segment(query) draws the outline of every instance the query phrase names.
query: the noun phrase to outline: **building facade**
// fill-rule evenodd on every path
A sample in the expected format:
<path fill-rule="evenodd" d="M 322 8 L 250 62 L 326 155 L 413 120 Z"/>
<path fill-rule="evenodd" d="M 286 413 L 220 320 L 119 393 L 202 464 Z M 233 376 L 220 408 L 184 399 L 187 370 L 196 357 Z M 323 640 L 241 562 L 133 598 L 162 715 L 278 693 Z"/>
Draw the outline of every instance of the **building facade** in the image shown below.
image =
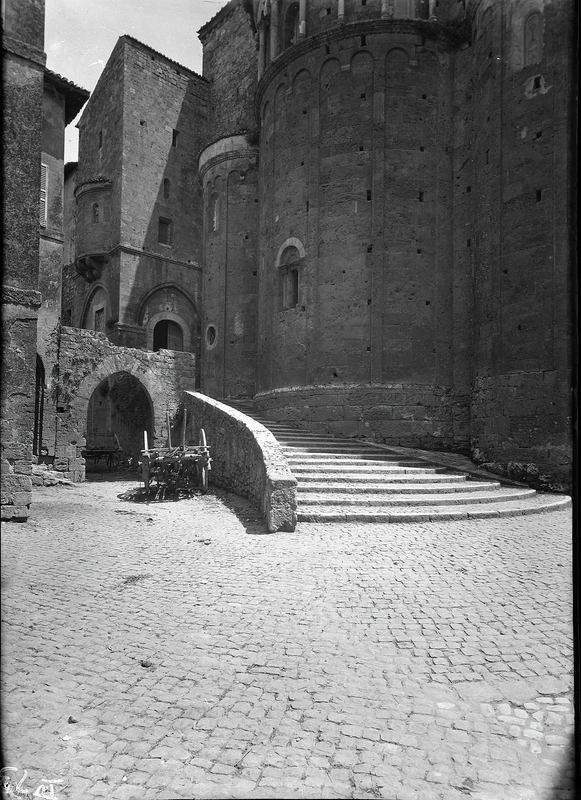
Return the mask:
<path fill-rule="evenodd" d="M 193 154 L 201 148 L 206 128 L 208 83 L 202 78 L 128 36 L 121 36 L 79 121 L 79 164 L 68 176 L 74 187 L 65 193 L 68 203 L 74 202 L 74 209 L 66 208 L 67 219 L 75 224 L 73 260 L 64 265 L 67 278 L 62 312 L 73 326 L 105 333 L 113 344 L 157 351 L 161 348 L 195 353 L 199 350 L 201 286 L 201 197 Z"/>
<path fill-rule="evenodd" d="M 127 36 L 120 38 L 81 120 L 79 166 L 70 166 L 65 184 L 65 215 L 74 234 L 66 233 L 62 317 L 75 327 L 104 332 L 112 344 L 148 350 L 188 351 L 195 354 L 200 390 L 218 399 L 251 399 L 262 413 L 316 430 L 363 437 L 393 445 L 461 451 L 491 470 L 544 489 L 570 488 L 574 297 L 573 142 L 575 6 L 567 0 L 231 0 L 198 32 L 203 46 L 203 76 L 198 76 Z"/>
<path fill-rule="evenodd" d="M 464 451 L 493 470 L 546 487 L 567 487 L 571 468 L 572 237 L 574 6 L 569 0 L 479 0 L 430 2 L 399 0 L 256 0 L 252 3 L 229 3 L 199 32 L 204 46 L 204 75 L 214 88 L 229 80 L 235 67 L 241 76 L 239 103 L 254 111 L 254 128 L 227 97 L 212 140 L 199 159 L 205 207 L 203 391 L 225 397 L 246 394 L 266 415 L 349 436 L 362 436 L 397 445 Z M 253 93 L 245 91 L 252 79 L 228 59 L 231 52 L 245 53 L 255 69 Z M 257 207 L 253 228 L 244 214 Z"/>
<path fill-rule="evenodd" d="M 3 233 L 2 296 L 1 469 L 1 519 L 25 520 L 28 516 L 32 487 L 31 477 L 35 407 L 37 322 L 41 296 L 38 290 L 39 258 L 39 198 L 42 128 L 42 112 L 45 71 L 44 34 L 44 0 L 6 0 L 2 6 L 3 81 Z"/>

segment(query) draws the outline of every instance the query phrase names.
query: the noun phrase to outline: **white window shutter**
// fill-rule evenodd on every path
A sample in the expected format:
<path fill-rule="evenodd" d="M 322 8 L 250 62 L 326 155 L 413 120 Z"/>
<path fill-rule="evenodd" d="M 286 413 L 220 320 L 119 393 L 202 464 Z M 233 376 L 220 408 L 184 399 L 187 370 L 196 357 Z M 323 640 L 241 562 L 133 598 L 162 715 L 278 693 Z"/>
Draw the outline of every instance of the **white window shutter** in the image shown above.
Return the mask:
<path fill-rule="evenodd" d="M 46 227 L 47 221 L 47 198 L 48 176 L 48 166 L 41 163 L 40 199 L 39 208 L 39 223 L 41 227 Z"/>

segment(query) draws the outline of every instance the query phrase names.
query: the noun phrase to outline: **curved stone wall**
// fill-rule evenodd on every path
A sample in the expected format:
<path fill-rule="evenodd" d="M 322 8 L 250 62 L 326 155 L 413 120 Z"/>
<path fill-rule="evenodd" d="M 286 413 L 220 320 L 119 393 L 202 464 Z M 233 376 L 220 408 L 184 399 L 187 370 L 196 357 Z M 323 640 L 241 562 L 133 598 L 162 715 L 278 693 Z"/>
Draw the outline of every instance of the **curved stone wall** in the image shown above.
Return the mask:
<path fill-rule="evenodd" d="M 251 397 L 254 392 L 256 345 L 256 317 L 257 267 L 255 259 L 258 232 L 257 147 L 244 135 L 235 135 L 215 142 L 203 151 L 199 159 L 200 178 L 203 186 L 205 215 L 204 226 L 204 247 L 202 347 L 204 352 L 202 379 L 202 387 L 207 394 L 217 397 Z"/>
<path fill-rule="evenodd" d="M 372 390 L 373 402 L 393 407 L 395 417 L 385 420 L 376 435 L 394 443 L 403 443 L 397 419 L 410 423 L 409 410 L 398 419 L 399 401 L 392 402 L 393 385 L 421 386 L 438 399 L 438 424 L 434 416 L 432 446 L 449 446 L 453 434 L 452 371 L 452 261 L 451 202 L 452 184 L 451 55 L 445 48 L 423 36 L 413 23 L 377 19 L 335 28 L 331 40 L 316 36 L 290 48 L 265 72 L 258 89 L 260 122 L 260 307 L 257 387 L 266 408 L 268 393 L 285 388 L 316 387 L 317 393 L 347 388 L 355 405 L 366 411 Z M 306 253 L 297 264 L 298 280 L 297 302 L 289 307 L 285 299 L 286 265 L 277 262 L 282 246 L 296 239 Z M 429 403 L 417 418 L 424 423 L 433 404 Z M 450 398 L 445 421 L 440 419 L 446 398 Z"/>

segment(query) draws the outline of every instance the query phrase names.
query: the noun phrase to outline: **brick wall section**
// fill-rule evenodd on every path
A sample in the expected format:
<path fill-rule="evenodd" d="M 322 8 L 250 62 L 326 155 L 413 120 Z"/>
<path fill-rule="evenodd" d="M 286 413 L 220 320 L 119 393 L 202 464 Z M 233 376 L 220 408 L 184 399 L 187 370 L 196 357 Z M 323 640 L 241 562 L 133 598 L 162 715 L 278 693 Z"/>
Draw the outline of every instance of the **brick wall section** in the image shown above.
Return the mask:
<path fill-rule="evenodd" d="M 104 334 L 64 326 L 61 332 L 59 378 L 56 401 L 58 410 L 59 422 L 53 469 L 63 473 L 65 477 L 75 481 L 84 480 L 84 460 L 80 454 L 86 442 L 84 436 L 87 424 L 87 410 L 93 392 L 104 379 L 118 372 L 126 372 L 138 379 L 148 394 L 151 401 L 153 414 L 153 425 L 149 444 L 165 446 L 167 436 L 166 412 L 173 416 L 177 410 L 184 391 L 195 386 L 195 358 L 193 354 L 163 350 L 155 353 L 132 348 L 121 348 L 112 344 Z"/>
<path fill-rule="evenodd" d="M 203 75 L 212 85 L 208 133 L 208 143 L 236 133 L 256 130 L 257 125 L 254 113 L 254 97 L 257 80 L 256 55 L 256 42 L 252 30 L 249 16 L 244 10 L 241 2 L 234 0 L 218 13 L 214 18 L 198 32 L 203 45 Z"/>
<path fill-rule="evenodd" d="M 263 404 L 268 396 L 278 408 L 277 389 L 295 390 L 302 403 L 317 402 L 328 385 L 327 422 L 343 420 L 346 435 L 373 431 L 382 441 L 445 448 L 453 445 L 452 289 L 451 160 L 452 112 L 450 53 L 430 39 L 425 40 L 411 24 L 376 21 L 355 24 L 297 48 L 295 60 L 285 53 L 259 89 L 261 121 L 260 184 L 261 209 L 258 388 Z M 281 301 L 281 276 L 276 262 L 282 246 L 298 238 L 306 251 L 300 267 L 299 304 L 284 311 Z M 338 397 L 347 397 L 356 410 L 347 422 Z M 384 418 L 366 426 L 366 414 L 377 417 L 377 407 L 390 408 Z M 400 388 L 408 389 L 409 404 L 402 402 Z M 300 385 L 313 389 L 300 393 Z"/>
<path fill-rule="evenodd" d="M 3 220 L 2 303 L 1 461 L 1 519 L 26 520 L 31 497 L 32 441 L 34 414 L 37 327 L 37 312 L 40 302 L 38 287 L 38 268 L 39 237 L 38 228 L 42 110 L 45 56 L 44 51 L 44 0 L 8 0 L 3 5 Z"/>
<path fill-rule="evenodd" d="M 456 336 L 457 353 L 464 348 L 461 378 L 464 391 L 470 386 L 470 438 L 473 458 L 487 468 L 542 488 L 561 490 L 570 488 L 571 463 L 571 302 L 570 199 L 572 106 L 568 85 L 573 66 L 573 4 L 565 0 L 551 3 L 492 4 L 487 11 L 482 4 L 472 3 L 472 47 L 456 54 L 456 133 L 454 194 L 456 228 L 455 243 L 455 273 L 460 290 L 456 304 L 458 308 L 465 299 L 473 343 L 471 353 Z M 523 21 L 531 11 L 543 8 L 543 57 L 536 63 L 523 67 Z M 463 276 L 469 268 L 472 277 L 469 286 Z"/>
<path fill-rule="evenodd" d="M 258 230 L 258 177 L 256 148 L 248 143 L 248 136 L 237 136 L 221 140 L 202 154 L 200 161 L 204 162 L 204 153 L 220 151 L 201 166 L 206 212 L 204 266 L 204 359 L 202 385 L 204 392 L 215 397 L 252 397 L 254 393 L 256 364 L 257 306 L 258 273 L 256 261 Z M 214 201 L 218 204 L 217 229 L 213 231 Z M 210 329 L 216 332 L 211 338 Z"/>
<path fill-rule="evenodd" d="M 269 532 L 294 531 L 296 524 L 296 480 L 293 476 L 280 446 L 272 434 L 259 423 L 240 412 L 200 393 L 186 392 L 182 406 L 187 410 L 187 443 L 198 443 L 200 428 L 205 431 L 212 461 L 210 482 L 249 499 L 263 512 Z"/>

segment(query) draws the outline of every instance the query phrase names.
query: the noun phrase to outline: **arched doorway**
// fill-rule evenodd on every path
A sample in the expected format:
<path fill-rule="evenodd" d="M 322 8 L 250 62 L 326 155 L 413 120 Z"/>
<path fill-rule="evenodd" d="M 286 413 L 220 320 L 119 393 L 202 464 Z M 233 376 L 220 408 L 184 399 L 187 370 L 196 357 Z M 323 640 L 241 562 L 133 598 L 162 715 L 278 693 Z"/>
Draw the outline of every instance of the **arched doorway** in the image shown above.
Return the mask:
<path fill-rule="evenodd" d="M 177 351 L 183 351 L 183 332 L 181 326 L 175 321 L 168 319 L 163 319 L 155 325 L 153 333 L 153 351 L 156 352 L 161 349 L 165 349 Z"/>
<path fill-rule="evenodd" d="M 125 456 L 132 458 L 135 465 L 143 448 L 144 431 L 148 432 L 149 441 L 153 440 L 153 408 L 149 394 L 139 380 L 127 372 L 117 372 L 102 380 L 93 392 L 88 405 L 86 432 L 87 447 L 102 442 L 108 437 L 116 436 Z M 87 464 L 87 471 L 90 471 L 91 464 Z"/>

